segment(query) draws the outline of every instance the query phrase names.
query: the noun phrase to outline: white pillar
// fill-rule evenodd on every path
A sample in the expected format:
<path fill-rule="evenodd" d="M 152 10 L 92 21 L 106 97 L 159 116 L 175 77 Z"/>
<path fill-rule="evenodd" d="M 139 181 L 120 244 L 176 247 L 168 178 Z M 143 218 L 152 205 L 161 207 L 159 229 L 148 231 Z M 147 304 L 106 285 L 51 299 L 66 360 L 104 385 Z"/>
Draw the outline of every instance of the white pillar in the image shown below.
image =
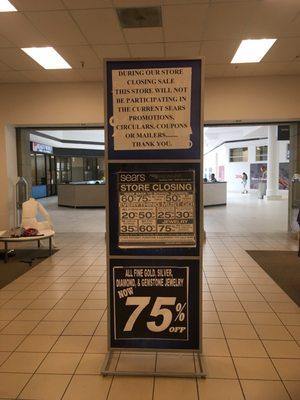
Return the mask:
<path fill-rule="evenodd" d="M 268 127 L 268 147 L 267 170 L 267 185 L 266 196 L 268 200 L 275 200 L 282 199 L 278 192 L 279 178 L 279 172 L 278 153 L 277 130 L 277 125 L 273 125 Z"/>

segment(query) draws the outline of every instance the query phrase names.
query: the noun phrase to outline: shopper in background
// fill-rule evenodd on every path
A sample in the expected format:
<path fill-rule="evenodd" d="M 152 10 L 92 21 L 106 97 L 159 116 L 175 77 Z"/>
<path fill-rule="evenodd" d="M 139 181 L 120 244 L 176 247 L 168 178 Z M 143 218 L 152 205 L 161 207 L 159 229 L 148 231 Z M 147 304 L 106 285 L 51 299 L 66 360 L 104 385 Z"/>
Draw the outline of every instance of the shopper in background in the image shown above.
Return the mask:
<path fill-rule="evenodd" d="M 212 183 L 216 183 L 217 181 L 217 180 L 214 173 L 212 173 L 210 177 L 210 182 Z"/>
<path fill-rule="evenodd" d="M 266 194 L 267 180 L 267 168 L 264 166 L 263 165 L 260 169 L 260 174 L 258 186 L 258 197 L 259 199 L 263 199 Z"/>
<path fill-rule="evenodd" d="M 242 181 L 243 189 L 242 194 L 244 194 L 248 193 L 247 189 L 246 189 L 248 178 L 247 174 L 244 171 L 242 174 Z"/>

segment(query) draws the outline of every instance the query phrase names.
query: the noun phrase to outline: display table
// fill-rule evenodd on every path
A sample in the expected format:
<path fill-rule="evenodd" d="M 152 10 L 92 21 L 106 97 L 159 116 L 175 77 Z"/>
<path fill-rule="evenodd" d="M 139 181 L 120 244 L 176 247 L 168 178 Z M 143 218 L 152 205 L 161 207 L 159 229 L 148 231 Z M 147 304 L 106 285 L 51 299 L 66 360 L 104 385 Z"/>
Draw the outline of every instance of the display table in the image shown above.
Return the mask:
<path fill-rule="evenodd" d="M 90 181 L 86 182 L 80 182 L 65 184 L 58 184 L 58 206 L 79 207 L 105 207 L 106 201 L 106 187 L 105 183 L 95 184 L 95 181 Z"/>
<path fill-rule="evenodd" d="M 55 233 L 54 231 L 50 230 L 46 230 L 44 231 L 40 231 L 40 234 L 44 236 L 21 237 L 17 238 L 11 237 L 0 236 L 0 242 L 4 243 L 5 252 L 4 261 L 6 264 L 8 260 L 8 244 L 11 243 L 20 243 L 37 241 L 38 245 L 39 248 L 40 246 L 40 241 L 48 239 L 49 243 L 49 256 L 53 255 L 52 254 L 52 239 Z"/>
<path fill-rule="evenodd" d="M 204 206 L 225 205 L 226 205 L 227 201 L 227 182 L 218 182 L 216 183 L 204 183 L 203 186 L 203 202 Z"/>

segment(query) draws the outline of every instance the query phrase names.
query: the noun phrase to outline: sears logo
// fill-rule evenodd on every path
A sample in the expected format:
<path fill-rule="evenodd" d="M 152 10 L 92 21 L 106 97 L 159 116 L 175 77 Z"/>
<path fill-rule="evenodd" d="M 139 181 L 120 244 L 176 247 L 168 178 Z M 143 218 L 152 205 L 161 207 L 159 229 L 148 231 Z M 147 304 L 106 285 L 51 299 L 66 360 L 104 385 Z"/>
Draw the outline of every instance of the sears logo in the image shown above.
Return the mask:
<path fill-rule="evenodd" d="M 130 173 L 122 173 L 121 172 L 120 177 L 121 182 L 144 182 L 145 180 L 145 174 L 141 174 L 137 173 L 138 174 Z"/>

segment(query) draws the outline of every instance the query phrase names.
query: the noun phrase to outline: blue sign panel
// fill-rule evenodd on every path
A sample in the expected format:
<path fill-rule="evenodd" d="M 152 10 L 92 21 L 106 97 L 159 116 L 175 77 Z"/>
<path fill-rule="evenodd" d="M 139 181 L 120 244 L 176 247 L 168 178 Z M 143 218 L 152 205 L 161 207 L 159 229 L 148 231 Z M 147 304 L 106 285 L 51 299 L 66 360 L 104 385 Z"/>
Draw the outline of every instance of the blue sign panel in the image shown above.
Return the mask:
<path fill-rule="evenodd" d="M 201 95 L 201 64 L 199 60 L 169 60 L 159 61 L 108 61 L 106 74 L 107 86 L 107 113 L 106 117 L 108 156 L 110 160 L 123 159 L 200 159 L 200 151 L 201 107 L 200 101 Z"/>
<path fill-rule="evenodd" d="M 110 314 L 111 347 L 120 348 L 174 349 L 178 348 L 185 349 L 194 349 L 199 347 L 199 301 L 195 297 L 195 293 L 199 293 L 199 268 L 198 261 L 192 260 L 144 260 L 112 259 L 110 263 Z"/>

